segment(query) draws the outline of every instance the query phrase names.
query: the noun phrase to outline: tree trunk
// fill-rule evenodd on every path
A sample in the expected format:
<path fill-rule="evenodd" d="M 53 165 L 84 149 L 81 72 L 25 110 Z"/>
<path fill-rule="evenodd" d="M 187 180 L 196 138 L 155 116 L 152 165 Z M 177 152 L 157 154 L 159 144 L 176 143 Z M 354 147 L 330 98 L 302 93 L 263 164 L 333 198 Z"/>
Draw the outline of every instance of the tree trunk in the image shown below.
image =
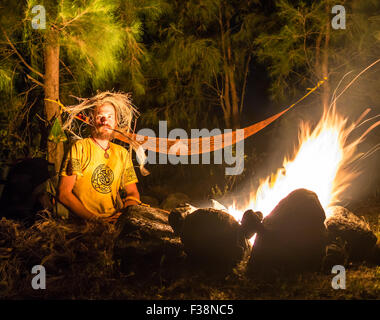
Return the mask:
<path fill-rule="evenodd" d="M 224 116 L 226 128 L 230 129 L 232 125 L 231 120 L 231 110 L 230 91 L 230 83 L 228 75 L 228 70 L 227 72 L 228 67 L 225 67 L 225 73 L 224 77 L 225 79 L 224 84 L 225 82 L 225 86 L 223 89 L 223 93 L 224 91 L 223 97 L 225 108 Z"/>
<path fill-rule="evenodd" d="M 231 70 L 230 75 L 231 87 L 232 107 L 232 122 L 233 128 L 231 129 L 235 129 L 240 128 L 240 121 L 239 104 L 236 86 L 233 70 L 232 72 Z"/>
<path fill-rule="evenodd" d="M 221 42 L 221 51 L 222 49 L 224 67 L 223 71 L 223 80 L 224 86 L 222 92 L 222 105 L 224 105 L 223 111 L 224 115 L 224 120 L 226 128 L 236 128 L 236 121 L 239 117 L 239 109 L 235 83 L 234 79 L 233 70 L 231 70 L 231 45 L 229 37 L 230 27 L 230 23 L 227 18 L 226 25 L 226 31 L 225 29 L 223 21 L 222 7 L 220 5 L 219 10 L 219 19 Z"/>
<path fill-rule="evenodd" d="M 231 118 L 229 114 L 225 113 L 224 114 L 224 120 L 226 128 L 227 129 L 231 128 L 232 126 L 231 122 Z"/>
<path fill-rule="evenodd" d="M 316 50 L 315 69 L 315 74 L 319 82 L 319 79 L 320 81 L 322 77 L 321 72 L 321 66 L 320 55 L 321 43 L 323 35 L 322 29 L 316 41 Z"/>
<path fill-rule="evenodd" d="M 239 104 L 236 86 L 234 71 L 235 73 L 235 68 L 232 56 L 232 52 L 230 35 L 228 33 L 227 42 L 227 63 L 229 67 L 228 68 L 227 77 L 229 78 L 231 103 L 232 118 L 231 120 L 233 128 L 231 129 L 235 129 L 240 126 L 239 111 Z M 227 20 L 227 27 L 229 31 L 230 29 L 230 22 L 231 21 Z"/>
<path fill-rule="evenodd" d="M 329 19 L 326 23 L 326 26 L 325 37 L 323 54 L 322 63 L 322 77 L 324 78 L 328 78 L 329 72 L 328 60 L 329 56 L 329 51 L 330 29 L 330 22 Z M 329 105 L 330 93 L 330 87 L 329 82 L 325 82 L 323 88 L 322 99 L 322 103 L 325 110 L 327 109 Z"/>
<path fill-rule="evenodd" d="M 60 50 L 58 38 L 58 32 L 54 31 L 51 31 L 47 38 L 44 53 L 45 72 L 44 91 L 45 99 L 55 100 L 59 100 L 59 50 Z M 64 151 L 62 142 L 58 144 L 48 141 L 47 145 L 48 157 L 48 162 L 54 163 L 56 172 L 59 171 L 63 156 Z M 51 126 L 55 117 L 59 115 L 59 105 L 53 102 L 44 100 L 46 118 L 50 125 Z"/>

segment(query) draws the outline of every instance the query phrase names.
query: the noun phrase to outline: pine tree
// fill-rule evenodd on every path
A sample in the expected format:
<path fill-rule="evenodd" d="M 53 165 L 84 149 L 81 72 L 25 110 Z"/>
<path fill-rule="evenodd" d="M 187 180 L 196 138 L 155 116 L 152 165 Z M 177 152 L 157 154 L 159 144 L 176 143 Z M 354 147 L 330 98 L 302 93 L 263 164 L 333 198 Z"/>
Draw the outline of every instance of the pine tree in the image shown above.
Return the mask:
<path fill-rule="evenodd" d="M 271 92 L 272 96 L 281 99 L 287 97 L 293 98 L 308 87 L 314 87 L 318 81 L 328 78 L 321 91 L 321 104 L 325 107 L 331 102 L 332 88 L 335 88 L 346 73 L 368 65 L 378 55 L 379 43 L 375 38 L 379 29 L 379 21 L 380 6 L 378 1 L 344 1 L 339 3 L 345 7 L 346 17 L 346 28 L 337 30 L 332 28 L 331 21 L 334 16 L 332 9 L 337 3 L 331 0 L 315 1 L 300 1 L 276 0 L 276 10 L 269 19 L 276 22 L 254 41 L 257 47 L 256 54 L 259 60 L 267 64 L 270 75 L 272 79 Z"/>
<path fill-rule="evenodd" d="M 137 12 L 141 10 L 149 11 L 145 7 L 149 5 L 151 11 L 158 12 L 158 8 L 153 1 L 146 1 L 139 4 L 135 1 L 95 0 L 62 1 L 44 0 L 29 0 L 16 4 L 12 1 L 8 1 L 1 8 L 1 25 L 2 33 L 1 38 L 2 44 L 0 53 L 2 58 L 0 68 L 0 89 L 5 93 L 14 97 L 17 91 L 29 92 L 43 89 L 45 120 L 51 127 L 55 118 L 60 117 L 60 109 L 58 104 L 48 100 L 59 100 L 62 92 L 79 94 L 85 90 L 93 92 L 106 83 L 116 80 L 122 70 L 126 74 L 133 74 L 133 78 L 129 83 L 129 90 L 137 89 L 141 94 L 144 87 L 142 74 L 139 65 L 145 53 L 144 48 L 138 45 L 142 32 L 140 28 L 141 22 Z M 62 143 L 55 144 L 49 141 L 47 148 L 48 160 L 53 163 L 58 171 L 63 155 L 63 147 Z M 40 12 L 32 11 L 38 5 L 44 7 L 46 15 L 46 26 L 42 29 L 33 29 L 32 23 Z"/>
<path fill-rule="evenodd" d="M 193 126 L 208 114 L 214 115 L 216 108 L 222 111 L 225 126 L 232 129 L 239 127 L 251 58 L 254 51 L 253 45 L 254 35 L 259 31 L 261 17 L 255 10 L 257 1 L 191 0 L 190 1 L 166 0 L 167 13 L 158 25 L 153 23 L 147 26 L 147 31 L 150 35 L 151 42 L 149 46 L 155 68 L 151 68 L 149 77 L 154 99 L 150 103 L 156 103 L 157 107 L 149 111 L 145 116 L 155 123 L 159 114 L 163 113 L 177 123 L 186 119 L 188 126 Z"/>

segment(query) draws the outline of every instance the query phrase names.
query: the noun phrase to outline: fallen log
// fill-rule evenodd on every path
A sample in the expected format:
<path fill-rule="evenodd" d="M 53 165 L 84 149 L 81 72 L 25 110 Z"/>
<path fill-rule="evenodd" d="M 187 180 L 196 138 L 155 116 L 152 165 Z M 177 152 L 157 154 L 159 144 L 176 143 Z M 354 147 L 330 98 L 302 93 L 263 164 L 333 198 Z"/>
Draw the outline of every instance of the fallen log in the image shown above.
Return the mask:
<path fill-rule="evenodd" d="M 114 258 L 120 262 L 120 268 L 123 273 L 129 274 L 133 273 L 143 276 L 158 275 L 166 280 L 173 279 L 180 274 L 199 273 L 212 271 L 218 274 L 228 272 L 250 252 L 250 247 L 247 236 L 252 234 L 255 224 L 260 223 L 260 219 L 250 210 L 244 216 L 244 227 L 239 224 L 233 217 L 226 212 L 210 208 L 200 209 L 189 206 L 183 206 L 172 210 L 170 214 L 164 210 L 143 206 L 129 206 L 119 218 L 116 224 L 117 233 L 114 250 Z"/>

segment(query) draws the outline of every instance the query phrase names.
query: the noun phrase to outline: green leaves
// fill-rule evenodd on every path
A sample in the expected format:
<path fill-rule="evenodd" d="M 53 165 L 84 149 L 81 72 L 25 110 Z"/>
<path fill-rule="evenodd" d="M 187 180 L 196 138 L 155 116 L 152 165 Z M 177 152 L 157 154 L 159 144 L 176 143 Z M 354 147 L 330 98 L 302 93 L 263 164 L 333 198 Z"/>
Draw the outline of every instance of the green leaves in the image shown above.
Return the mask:
<path fill-rule="evenodd" d="M 225 95 L 226 99 L 232 100 L 231 96 L 239 96 L 234 102 L 243 100 L 243 94 L 244 80 L 247 76 L 248 64 L 254 48 L 253 43 L 254 36 L 260 30 L 259 25 L 262 21 L 259 14 L 253 12 L 250 1 L 242 3 L 238 1 L 210 0 L 201 1 L 197 0 L 186 1 L 172 0 L 166 0 L 168 9 L 155 27 L 150 22 L 147 36 L 152 59 L 147 66 L 147 70 L 151 95 L 142 102 L 156 108 L 155 116 L 161 118 L 168 116 L 178 125 L 192 126 L 199 125 L 202 118 L 212 121 L 212 117 L 224 119 L 221 100 L 226 91 L 232 91 Z M 142 119 L 153 119 L 147 116 Z"/>
<path fill-rule="evenodd" d="M 0 63 L 0 91 L 7 92 L 11 91 L 12 85 L 12 72 L 8 65 L 3 64 L 5 63 Z"/>
<path fill-rule="evenodd" d="M 315 42 L 317 38 L 323 31 L 327 15 L 325 8 L 324 3 L 307 5 L 301 1 L 298 6 L 292 5 L 288 0 L 281 0 L 276 2 L 277 10 L 272 18 L 277 23 L 266 32 L 259 35 L 255 40 L 256 52 L 259 61 L 269 64 L 269 73 L 273 81 L 271 87 L 271 91 L 272 97 L 280 99 L 297 94 L 296 88 L 302 86 L 309 86 L 317 81 L 314 78 L 313 70 L 315 59 Z M 297 85 L 292 84 L 296 81 Z"/>
<path fill-rule="evenodd" d="M 144 79 L 141 68 L 141 63 L 145 59 L 146 51 L 142 43 L 143 28 L 141 19 L 141 15 L 148 16 L 148 12 L 154 13 L 156 19 L 159 14 L 159 1 L 145 1 L 97 0 L 57 1 L 48 0 L 42 1 L 28 0 L 25 11 L 26 27 L 25 32 L 26 38 L 30 43 L 39 37 L 43 45 L 48 32 L 53 29 L 59 32 L 59 43 L 61 47 L 61 54 L 62 60 L 70 77 L 81 87 L 88 87 L 89 82 L 93 89 L 98 89 L 105 83 L 109 81 L 115 81 L 122 72 L 129 74 L 131 89 L 136 90 L 138 94 L 144 94 Z M 35 4 L 42 5 L 46 8 L 47 26 L 46 30 L 31 30 L 30 23 L 33 16 L 31 9 Z"/>
<path fill-rule="evenodd" d="M 333 86 L 339 82 L 341 78 L 346 72 L 351 71 L 357 66 L 372 62 L 374 58 L 378 56 L 379 44 L 375 39 L 379 37 L 380 24 L 378 19 L 380 11 L 380 4 L 375 1 L 359 1 L 345 2 L 347 26 L 345 30 L 335 30 L 331 28 L 331 20 L 333 16 L 331 9 L 336 3 L 330 0 L 307 2 L 300 2 L 296 5 L 287 0 L 276 0 L 277 9 L 272 18 L 277 23 L 268 28 L 267 32 L 261 34 L 255 39 L 256 53 L 259 61 L 268 64 L 270 75 L 272 79 L 271 92 L 273 97 L 279 99 L 298 94 L 299 89 L 303 92 L 306 87 L 315 85 L 322 78 L 321 69 L 323 63 L 329 75 L 329 83 Z"/>
<path fill-rule="evenodd" d="M 115 17 L 115 11 L 117 7 L 115 1 L 93 0 L 91 1 L 81 1 L 75 2 L 75 5 L 65 1 L 59 7 L 58 19 L 59 23 L 58 28 L 61 36 L 60 41 L 62 48 L 66 53 L 68 61 L 79 82 L 83 83 L 89 80 L 96 89 L 104 80 L 115 77 L 120 67 L 120 53 L 124 45 L 126 34 L 121 24 Z"/>

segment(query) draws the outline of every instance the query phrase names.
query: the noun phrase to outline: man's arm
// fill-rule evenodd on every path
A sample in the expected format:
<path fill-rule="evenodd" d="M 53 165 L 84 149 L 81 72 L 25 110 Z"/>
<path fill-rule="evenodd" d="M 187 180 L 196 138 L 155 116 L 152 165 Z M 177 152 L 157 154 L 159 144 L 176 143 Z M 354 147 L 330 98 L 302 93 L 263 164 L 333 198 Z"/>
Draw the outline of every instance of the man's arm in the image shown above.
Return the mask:
<path fill-rule="evenodd" d="M 124 202 L 124 208 L 125 208 L 131 205 L 136 205 L 141 203 L 140 200 L 140 195 L 137 188 L 136 183 L 133 183 L 126 185 L 124 188 L 126 192 L 126 196 L 127 195 L 123 202 Z"/>
<path fill-rule="evenodd" d="M 82 218 L 89 220 L 97 220 L 98 216 L 86 209 L 79 199 L 74 195 L 72 191 L 76 181 L 76 175 L 72 175 L 70 176 L 61 176 L 60 179 L 58 189 L 58 200 L 70 210 L 77 215 Z"/>

